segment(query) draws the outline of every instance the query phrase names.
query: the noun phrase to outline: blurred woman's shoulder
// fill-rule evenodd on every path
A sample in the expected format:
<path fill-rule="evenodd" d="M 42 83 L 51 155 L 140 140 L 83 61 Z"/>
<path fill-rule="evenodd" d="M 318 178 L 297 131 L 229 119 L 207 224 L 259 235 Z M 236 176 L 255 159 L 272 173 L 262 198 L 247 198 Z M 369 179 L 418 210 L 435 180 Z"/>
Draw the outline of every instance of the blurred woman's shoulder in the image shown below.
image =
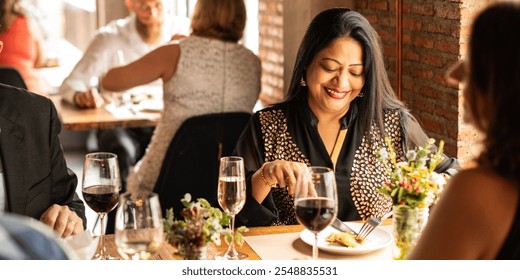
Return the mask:
<path fill-rule="evenodd" d="M 38 260 L 59 260 L 74 259 L 75 256 L 71 249 L 67 247 L 63 241 L 48 227 L 38 221 L 28 217 L 15 214 L 4 213 L 0 215 L 0 239 L 2 239 L 2 245 L 0 248 L 0 259 L 21 260 L 27 259 Z"/>

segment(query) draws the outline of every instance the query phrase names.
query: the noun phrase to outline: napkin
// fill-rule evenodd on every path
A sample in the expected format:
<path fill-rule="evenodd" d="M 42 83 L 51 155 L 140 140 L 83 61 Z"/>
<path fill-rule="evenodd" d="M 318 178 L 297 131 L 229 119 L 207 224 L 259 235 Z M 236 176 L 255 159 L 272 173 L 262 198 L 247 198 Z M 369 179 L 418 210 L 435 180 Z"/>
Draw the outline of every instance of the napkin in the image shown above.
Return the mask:
<path fill-rule="evenodd" d="M 99 236 L 93 236 L 90 231 L 87 230 L 72 236 L 70 236 L 64 239 L 65 243 L 76 255 L 78 259 L 89 260 L 93 257 L 96 252 L 98 246 L 99 240 Z"/>

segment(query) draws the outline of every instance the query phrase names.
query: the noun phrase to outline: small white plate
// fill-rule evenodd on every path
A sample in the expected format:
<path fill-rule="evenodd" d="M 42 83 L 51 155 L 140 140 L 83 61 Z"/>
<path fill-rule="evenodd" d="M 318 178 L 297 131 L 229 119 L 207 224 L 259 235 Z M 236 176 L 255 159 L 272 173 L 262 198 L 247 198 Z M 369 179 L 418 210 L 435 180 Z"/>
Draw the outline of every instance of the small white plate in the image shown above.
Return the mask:
<path fill-rule="evenodd" d="M 377 228 L 367 237 L 363 244 L 360 245 L 355 248 L 351 248 L 327 242 L 326 239 L 331 232 L 338 232 L 337 230 L 329 226 L 319 233 L 318 238 L 318 249 L 331 253 L 347 255 L 357 255 L 369 253 L 386 247 L 392 243 L 392 235 L 384 230 Z M 312 246 L 314 242 L 314 234 L 305 228 L 300 234 L 300 238 L 306 243 Z M 361 227 L 363 223 L 344 222 L 350 227 L 357 232 Z"/>

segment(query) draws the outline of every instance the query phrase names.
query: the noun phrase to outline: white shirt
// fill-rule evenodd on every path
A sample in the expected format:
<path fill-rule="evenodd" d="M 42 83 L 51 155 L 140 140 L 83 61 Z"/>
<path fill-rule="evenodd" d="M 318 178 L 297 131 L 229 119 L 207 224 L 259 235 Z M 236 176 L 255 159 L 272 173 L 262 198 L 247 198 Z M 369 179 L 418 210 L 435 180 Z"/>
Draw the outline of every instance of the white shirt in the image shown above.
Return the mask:
<path fill-rule="evenodd" d="M 105 74 L 109 69 L 121 63 L 118 58 L 122 56 L 125 64 L 129 63 L 134 61 L 156 48 L 170 41 L 171 37 L 176 34 L 182 34 L 188 36 L 190 31 L 190 22 L 188 18 L 172 16 L 165 17 L 165 21 L 163 27 L 162 37 L 159 43 L 154 45 L 148 44 L 141 39 L 136 29 L 136 16 L 133 14 L 125 18 L 113 21 L 98 30 L 98 31 L 80 60 L 76 65 L 70 74 L 63 82 L 59 90 L 60 95 L 68 102 L 74 103 L 73 99 L 76 91 L 86 91 L 92 78 L 98 78 Z M 153 83 L 160 87 L 163 82 L 159 79 Z"/>

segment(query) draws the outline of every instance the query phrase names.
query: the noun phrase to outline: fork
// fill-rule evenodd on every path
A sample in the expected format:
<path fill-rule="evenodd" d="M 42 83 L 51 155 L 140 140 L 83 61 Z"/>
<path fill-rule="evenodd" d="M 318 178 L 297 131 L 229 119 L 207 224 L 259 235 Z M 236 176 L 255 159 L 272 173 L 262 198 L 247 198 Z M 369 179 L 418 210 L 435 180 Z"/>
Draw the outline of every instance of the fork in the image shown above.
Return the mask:
<path fill-rule="evenodd" d="M 358 243 L 361 243 L 375 228 L 381 224 L 382 220 L 386 219 L 392 215 L 392 211 L 379 218 L 375 217 L 370 217 L 363 225 L 359 231 L 355 239 Z"/>
<path fill-rule="evenodd" d="M 358 243 L 360 243 L 377 227 L 381 222 L 380 218 L 370 217 L 363 225 L 359 231 L 355 239 Z"/>

